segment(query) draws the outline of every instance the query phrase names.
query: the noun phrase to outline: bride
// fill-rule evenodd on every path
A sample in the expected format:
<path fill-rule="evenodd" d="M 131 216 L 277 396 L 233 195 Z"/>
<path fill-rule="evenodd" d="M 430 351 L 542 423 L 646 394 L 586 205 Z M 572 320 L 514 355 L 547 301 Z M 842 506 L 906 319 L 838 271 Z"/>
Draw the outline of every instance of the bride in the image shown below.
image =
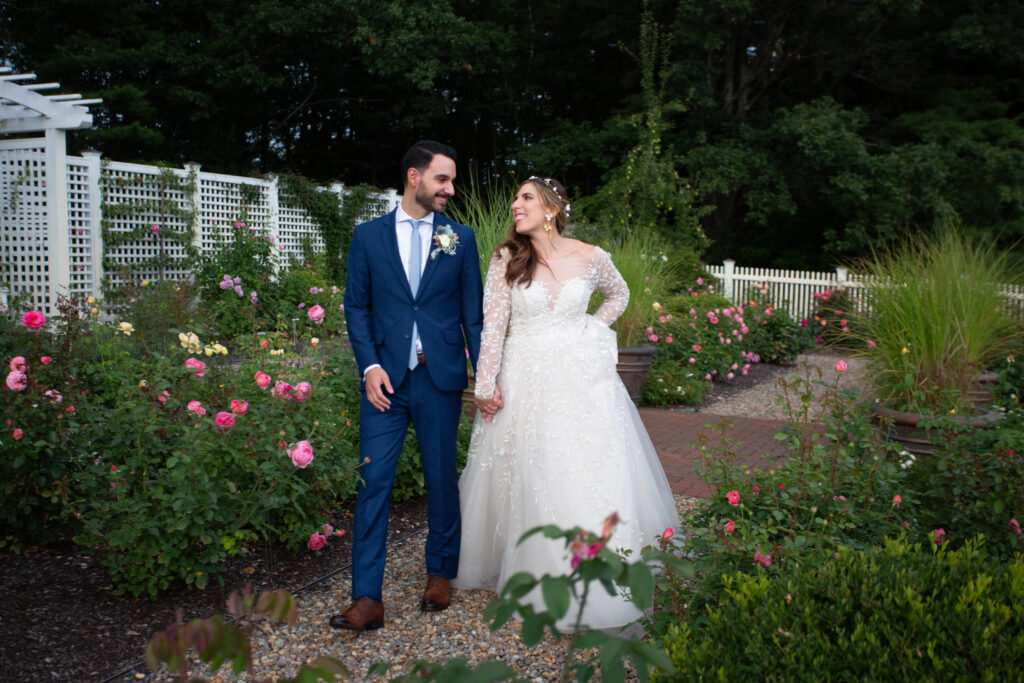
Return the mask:
<path fill-rule="evenodd" d="M 513 222 L 508 237 L 492 258 L 484 292 L 484 325 L 474 393 L 479 414 L 474 425 L 467 464 L 459 483 L 463 530 L 456 587 L 498 590 L 512 574 L 525 570 L 536 576 L 569 574 L 571 561 L 562 542 L 535 535 L 517 546 L 522 533 L 545 524 L 596 530 L 610 513 L 617 511 L 620 521 L 607 547 L 637 552 L 679 521 L 671 491 L 638 413 L 616 372 L 617 353 L 616 334 L 608 327 L 626 308 L 630 291 L 605 250 L 562 235 L 570 207 L 564 187 L 555 179 L 532 177 L 519 188 L 512 205 Z M 628 600 L 599 589 L 590 592 L 581 622 L 592 628 L 610 628 L 631 623 L 642 615 Z M 557 627 L 568 631 L 575 622 L 579 605 L 575 603 Z M 586 311 L 594 289 L 603 294 L 603 303 L 592 316 Z M 543 600 L 536 591 L 525 599 L 543 611 Z"/>

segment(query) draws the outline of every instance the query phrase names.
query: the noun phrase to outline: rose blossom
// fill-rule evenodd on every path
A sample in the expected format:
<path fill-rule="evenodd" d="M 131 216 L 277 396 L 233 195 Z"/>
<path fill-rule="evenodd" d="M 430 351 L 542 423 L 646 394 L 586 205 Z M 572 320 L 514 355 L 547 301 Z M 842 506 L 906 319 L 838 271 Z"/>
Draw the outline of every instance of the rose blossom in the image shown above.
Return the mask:
<path fill-rule="evenodd" d="M 8 375 L 6 379 L 6 384 L 9 389 L 13 391 L 21 391 L 27 388 L 27 375 L 24 373 L 12 370 Z"/>
<path fill-rule="evenodd" d="M 321 526 L 321 531 L 324 536 L 331 536 L 334 532 L 334 528 L 328 523 L 326 523 Z"/>
<path fill-rule="evenodd" d="M 195 370 L 195 376 L 202 377 L 205 375 L 206 363 L 194 358 L 189 358 L 184 363 L 184 367 L 190 370 Z"/>
<path fill-rule="evenodd" d="M 1019 522 L 1015 518 L 1011 518 L 1008 523 L 1008 525 L 1013 532 L 1018 536 L 1020 536 L 1022 532 L 1021 526 Z"/>
<path fill-rule="evenodd" d="M 664 531 L 662 535 L 662 537 L 666 539 L 671 538 L 674 536 L 674 531 L 672 527 L 667 527 Z"/>
<path fill-rule="evenodd" d="M 727 499 L 730 505 L 734 506 L 738 506 L 740 499 L 740 495 L 738 491 L 734 490 L 727 493 Z"/>
<path fill-rule="evenodd" d="M 26 369 L 26 363 L 25 358 L 21 356 L 18 356 L 11 359 L 9 366 L 11 370 L 16 372 L 25 373 Z"/>
<path fill-rule="evenodd" d="M 244 415 L 246 412 L 248 407 L 248 403 L 244 401 L 236 400 L 232 400 L 230 404 L 231 412 L 237 415 Z"/>
<path fill-rule="evenodd" d="M 255 381 L 261 389 L 266 389 L 270 385 L 272 378 L 268 375 L 261 371 L 257 371 L 254 376 Z"/>
<path fill-rule="evenodd" d="M 220 429 L 220 433 L 226 433 L 235 425 L 235 417 L 231 412 L 221 411 L 215 415 L 215 423 Z"/>
<path fill-rule="evenodd" d="M 756 550 L 755 549 L 754 561 L 760 564 L 766 568 L 771 567 L 772 559 L 771 555 L 763 554 Z"/>
<path fill-rule="evenodd" d="M 735 522 L 731 520 L 724 525 L 725 532 L 728 534 L 732 534 L 735 529 Z"/>
<path fill-rule="evenodd" d="M 834 367 L 836 372 L 841 373 L 846 371 L 848 367 L 846 362 L 841 359 L 837 360 Z"/>
<path fill-rule="evenodd" d="M 188 401 L 187 410 L 197 415 L 202 415 L 206 414 L 206 411 L 199 400 Z"/>
<path fill-rule="evenodd" d="M 40 358 L 40 362 L 45 365 L 50 363 L 52 360 L 52 358 L 48 356 L 44 356 Z"/>
<path fill-rule="evenodd" d="M 38 311 L 27 311 L 22 318 L 22 324 L 29 329 L 39 329 L 46 323 L 46 319 L 43 313 Z"/>
<path fill-rule="evenodd" d="M 260 348 L 264 348 L 262 349 L 268 348 L 269 344 L 269 340 L 265 339 L 262 339 L 260 343 Z"/>
<path fill-rule="evenodd" d="M 326 537 L 318 532 L 314 532 L 311 536 L 307 544 L 309 549 L 315 551 L 324 547 L 326 543 Z"/>
<path fill-rule="evenodd" d="M 311 306 L 307 312 L 308 317 L 316 324 L 321 324 L 323 320 L 325 313 L 323 308 L 319 305 Z"/>
<path fill-rule="evenodd" d="M 23 438 L 24 433 L 21 428 L 14 428 L 12 435 L 14 440 L 19 440 Z M 1018 535 L 1020 532 L 1018 528 Z"/>
<path fill-rule="evenodd" d="M 938 528 L 933 531 L 934 537 L 934 541 L 937 546 L 942 544 L 944 540 L 946 533 L 943 528 Z"/>
<path fill-rule="evenodd" d="M 169 391 L 165 390 L 156 398 L 161 404 L 165 404 L 167 399 L 170 395 Z"/>
<path fill-rule="evenodd" d="M 292 398 L 291 394 L 295 390 L 292 386 L 282 380 L 278 380 L 275 384 L 271 394 L 276 398 L 286 399 Z"/>
<path fill-rule="evenodd" d="M 287 452 L 292 461 L 293 465 L 299 468 L 305 468 L 311 463 L 314 457 L 312 447 L 308 441 L 303 440 L 296 443 L 292 449 L 287 449 Z"/>
<path fill-rule="evenodd" d="M 312 389 L 309 382 L 299 382 L 294 389 L 294 395 L 293 397 L 295 401 L 301 403 L 306 401 L 310 396 Z"/>
<path fill-rule="evenodd" d="M 892 501 L 893 505 L 899 505 L 902 503 L 902 499 L 900 495 L 898 494 L 894 495 Z"/>

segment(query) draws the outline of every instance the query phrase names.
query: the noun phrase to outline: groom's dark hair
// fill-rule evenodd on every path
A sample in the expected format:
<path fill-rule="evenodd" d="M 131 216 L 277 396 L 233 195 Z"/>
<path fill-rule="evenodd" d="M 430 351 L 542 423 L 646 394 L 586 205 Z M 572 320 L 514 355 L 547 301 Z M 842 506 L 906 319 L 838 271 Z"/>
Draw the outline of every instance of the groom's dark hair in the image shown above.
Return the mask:
<path fill-rule="evenodd" d="M 437 141 L 429 140 L 421 140 L 410 147 L 403 156 L 401 171 L 403 188 L 407 181 L 407 172 L 409 168 L 415 168 L 421 172 L 427 168 L 435 155 L 440 154 L 456 160 L 457 155 L 454 149 Z"/>

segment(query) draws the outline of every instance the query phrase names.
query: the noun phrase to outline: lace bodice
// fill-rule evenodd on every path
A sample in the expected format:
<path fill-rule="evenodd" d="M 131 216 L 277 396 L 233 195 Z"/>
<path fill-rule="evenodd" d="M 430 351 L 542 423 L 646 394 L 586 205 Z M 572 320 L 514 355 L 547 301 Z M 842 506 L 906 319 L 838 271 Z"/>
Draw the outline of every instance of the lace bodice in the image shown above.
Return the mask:
<path fill-rule="evenodd" d="M 538 267 L 530 286 L 517 285 L 510 288 L 505 278 L 508 255 L 506 251 L 492 259 L 484 287 L 484 322 L 474 395 L 485 399 L 493 396 L 507 334 L 512 335 L 539 332 L 556 335 L 560 329 L 578 328 L 593 320 L 607 327 L 625 311 L 629 298 L 629 288 L 605 251 L 596 246 L 589 255 L 552 260 Z M 597 289 L 605 299 L 593 316 L 586 313 L 592 292 Z"/>

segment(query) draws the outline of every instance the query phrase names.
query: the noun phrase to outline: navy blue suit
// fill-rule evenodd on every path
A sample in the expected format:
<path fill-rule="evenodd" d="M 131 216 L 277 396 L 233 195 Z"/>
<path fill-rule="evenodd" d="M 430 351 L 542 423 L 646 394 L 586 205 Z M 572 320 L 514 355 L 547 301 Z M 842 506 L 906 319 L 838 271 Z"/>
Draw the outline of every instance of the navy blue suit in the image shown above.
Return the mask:
<path fill-rule="evenodd" d="M 456 462 L 456 438 L 463 391 L 467 385 L 466 347 L 475 368 L 482 329 L 482 283 L 474 231 L 438 213 L 434 214 L 434 231 L 448 224 L 457 235 L 459 244 L 454 255 L 442 253 L 427 260 L 415 298 L 398 251 L 394 211 L 356 227 L 349 252 L 347 284 L 344 301 L 348 332 L 360 372 L 377 363 L 386 371 L 394 390 L 389 410 L 382 412 L 369 403 L 364 389 L 360 412 L 360 458 L 371 458 L 361 469 L 363 481 L 358 492 L 354 519 L 352 599 L 368 596 L 381 603 L 389 514 L 396 467 L 410 420 L 414 423 L 428 496 L 427 572 L 454 579 L 457 571 L 461 529 Z M 426 361 L 411 371 L 408 367 L 414 321 Z"/>

